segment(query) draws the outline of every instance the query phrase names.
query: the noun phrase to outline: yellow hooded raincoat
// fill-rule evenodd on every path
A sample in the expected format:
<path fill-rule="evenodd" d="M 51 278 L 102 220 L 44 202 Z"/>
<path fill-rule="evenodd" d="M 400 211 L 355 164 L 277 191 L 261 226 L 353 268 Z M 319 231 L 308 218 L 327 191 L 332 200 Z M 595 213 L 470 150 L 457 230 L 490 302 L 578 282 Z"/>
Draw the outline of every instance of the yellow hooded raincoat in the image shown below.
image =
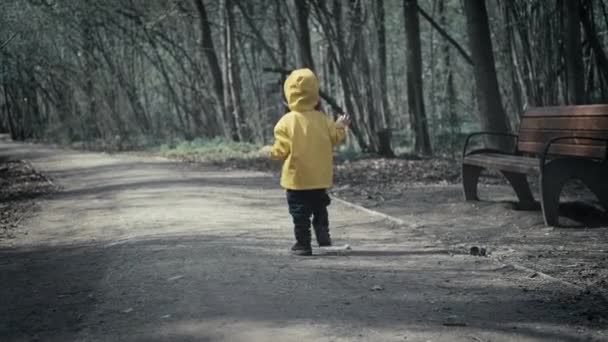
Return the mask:
<path fill-rule="evenodd" d="M 271 151 L 271 157 L 280 160 L 284 160 L 281 179 L 281 186 L 286 189 L 297 190 L 328 189 L 333 185 L 333 147 L 342 142 L 345 136 L 345 127 L 337 127 L 335 122 L 325 114 L 314 109 L 319 102 L 319 83 L 313 72 L 308 69 L 299 69 L 292 72 L 285 82 L 284 87 L 285 96 L 289 106 L 290 112 L 281 117 L 274 130 L 275 142 Z"/>

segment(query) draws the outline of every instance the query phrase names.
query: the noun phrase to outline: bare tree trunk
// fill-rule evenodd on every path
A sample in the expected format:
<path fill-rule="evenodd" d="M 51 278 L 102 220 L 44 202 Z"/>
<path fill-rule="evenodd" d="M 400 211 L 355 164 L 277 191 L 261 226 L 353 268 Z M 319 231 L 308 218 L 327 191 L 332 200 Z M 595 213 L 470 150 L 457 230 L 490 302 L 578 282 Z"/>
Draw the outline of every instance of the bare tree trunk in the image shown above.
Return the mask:
<path fill-rule="evenodd" d="M 314 66 L 310 38 L 310 32 L 308 23 L 309 11 L 307 0 L 294 0 L 295 4 L 297 21 L 297 29 L 296 27 L 298 42 L 298 63 L 300 67 L 305 67 L 314 70 Z"/>
<path fill-rule="evenodd" d="M 376 0 L 374 10 L 378 45 L 377 46 L 379 82 L 379 90 L 381 98 L 380 107 L 379 106 L 382 119 L 381 123 L 382 127 L 378 132 L 379 154 L 386 157 L 395 157 L 391 144 L 391 120 L 390 107 L 388 99 L 387 77 L 386 64 L 387 66 L 386 45 L 386 38 L 385 17 L 384 0 Z"/>
<path fill-rule="evenodd" d="M 597 33 L 596 26 L 593 20 L 593 2 L 589 0 L 585 0 L 585 8 L 581 10 L 581 21 L 584 27 L 585 35 L 589 42 L 593 51 L 593 53 L 597 62 L 597 69 L 601 76 L 599 82 L 602 89 L 602 100 L 606 102 L 605 92 L 604 88 L 608 82 L 608 58 L 602 46 L 602 42 L 599 38 Z"/>
<path fill-rule="evenodd" d="M 565 52 L 567 79 L 567 84 L 568 94 L 567 99 L 569 104 L 580 104 L 585 103 L 585 83 L 580 28 L 580 2 L 577 0 L 566 0 L 563 7 L 566 23 L 565 48 Z"/>
<path fill-rule="evenodd" d="M 100 137 L 101 135 L 97 125 L 98 119 L 98 108 L 95 92 L 95 85 L 94 81 L 96 74 L 97 65 L 93 56 L 95 48 L 94 43 L 94 38 L 91 31 L 92 30 L 91 23 L 86 19 L 81 20 L 82 29 L 82 33 L 84 56 L 84 75 L 85 79 L 84 84 L 84 89 L 87 99 L 87 109 L 84 120 L 84 128 L 85 136 L 95 139 Z"/>
<path fill-rule="evenodd" d="M 8 85 L 5 80 L 5 82 L 3 85 L 4 96 L 6 109 L 7 121 L 11 138 L 11 139 L 16 140 L 18 139 L 16 127 L 14 120 L 11 104 L 11 101 L 8 89 Z"/>
<path fill-rule="evenodd" d="M 450 152 L 454 154 L 457 141 L 456 136 L 460 129 L 460 123 L 456 111 L 457 100 L 456 89 L 454 83 L 452 59 L 449 42 L 444 42 L 442 45 L 444 76 L 445 77 L 443 95 L 439 98 L 442 100 L 444 107 L 443 106 L 442 120 L 448 123 L 448 127 L 450 135 Z M 440 17 L 440 22 L 441 26 L 446 27 L 447 23 L 447 17 L 445 5 L 445 0 L 439 0 L 438 5 L 438 10 Z"/>
<path fill-rule="evenodd" d="M 239 141 L 239 136 L 238 132 L 237 121 L 235 120 L 230 81 L 229 80 L 230 75 L 229 34 L 226 12 L 227 0 L 222 0 L 220 3 L 220 7 L 219 11 L 223 14 L 223 28 L 222 35 L 223 39 L 222 54 L 222 73 L 224 81 L 223 86 L 224 86 L 223 95 L 224 93 L 223 103 L 225 110 L 225 115 L 224 119 L 230 130 L 231 139 L 235 141 Z"/>
<path fill-rule="evenodd" d="M 222 75 L 222 71 L 213 42 L 210 24 L 208 20 L 206 9 L 202 0 L 193 0 L 198 11 L 200 20 L 201 38 L 201 47 L 206 57 L 213 81 L 213 87 L 216 99 L 217 117 L 218 125 L 223 128 L 225 137 L 229 139 L 231 138 L 231 132 L 230 127 L 226 124 L 225 119 L 227 115 L 225 106 L 224 105 L 224 84 Z"/>
<path fill-rule="evenodd" d="M 285 68 L 287 64 L 287 47 L 285 33 L 285 20 L 283 16 L 282 10 L 282 6 L 283 0 L 275 0 L 275 13 L 277 29 L 278 39 L 279 62 L 281 68 Z M 280 73 L 280 79 L 281 87 L 285 80 L 285 75 Z"/>
<path fill-rule="evenodd" d="M 474 64 L 474 72 L 476 88 L 477 100 L 482 129 L 495 132 L 509 132 L 508 120 L 503 107 L 500 94 L 494 61 L 494 57 L 486 7 L 485 6 L 485 0 L 480 1 L 474 0 L 464 0 L 468 38 Z M 492 147 L 506 148 L 510 147 L 509 141 L 505 143 L 504 139 L 488 138 L 488 142 Z"/>
<path fill-rule="evenodd" d="M 377 0 L 375 3 L 375 22 L 377 34 L 378 46 L 377 54 L 378 56 L 378 69 L 380 81 L 379 82 L 379 86 L 382 100 L 381 101 L 382 106 L 381 108 L 383 128 L 390 128 L 391 124 L 390 109 L 388 98 L 387 85 L 387 68 L 386 36 L 385 17 L 384 0 Z"/>
<path fill-rule="evenodd" d="M 513 24 L 512 15 L 506 6 L 503 3 L 502 8 L 503 15 L 505 19 L 505 24 L 507 25 L 505 37 L 506 41 L 505 44 L 508 56 L 511 88 L 517 116 L 524 108 L 524 102 L 522 98 L 522 90 L 518 81 L 519 78 L 517 58 L 514 51 L 515 47 L 513 31 L 511 27 Z"/>
<path fill-rule="evenodd" d="M 250 137 L 241 103 L 241 82 L 238 57 L 236 53 L 236 46 L 234 10 L 233 0 L 225 0 L 225 6 L 226 40 L 226 54 L 227 76 L 228 85 L 230 90 L 230 99 L 232 112 L 235 131 L 239 141 L 249 141 Z"/>
<path fill-rule="evenodd" d="M 417 6 L 417 0 L 404 0 L 404 11 L 406 35 L 407 56 L 407 76 L 408 102 L 412 128 L 414 132 L 414 144 L 416 153 L 426 155 L 430 155 L 432 152 L 428 130 L 428 126 L 424 103 L 422 73 L 422 63 L 419 22 Z"/>
<path fill-rule="evenodd" d="M 333 20 L 335 27 L 336 34 L 335 38 L 336 50 L 330 45 L 330 52 L 342 84 L 342 89 L 344 96 L 344 100 L 347 112 L 351 115 L 355 116 L 351 126 L 351 130 L 355 137 L 360 148 L 366 152 L 369 148 L 368 144 L 366 141 L 362 129 L 357 121 L 355 104 L 353 102 L 353 94 L 355 93 L 349 76 L 352 68 L 351 59 L 339 58 L 338 54 L 344 54 L 346 50 L 346 44 L 343 33 L 343 28 L 344 22 L 342 19 L 342 3 L 338 0 L 334 0 L 332 8 Z M 330 23 L 325 23 L 329 27 Z"/>

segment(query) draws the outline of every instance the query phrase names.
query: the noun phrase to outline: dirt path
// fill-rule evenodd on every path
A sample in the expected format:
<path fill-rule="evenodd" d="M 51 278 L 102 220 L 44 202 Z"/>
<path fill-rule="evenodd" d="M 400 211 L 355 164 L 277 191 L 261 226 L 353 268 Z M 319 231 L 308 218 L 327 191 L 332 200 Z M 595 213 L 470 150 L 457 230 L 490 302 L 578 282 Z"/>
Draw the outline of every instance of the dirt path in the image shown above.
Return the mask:
<path fill-rule="evenodd" d="M 536 277 L 487 258 L 478 258 L 459 253 L 424 230 L 424 217 L 413 216 L 402 225 L 338 202 L 331 207 L 334 241 L 353 245 L 352 251 L 338 252 L 315 250 L 315 258 L 293 258 L 285 252 L 293 240 L 282 192 L 276 188 L 276 180 L 264 173 L 226 172 L 150 158 L 62 151 L 33 145 L 0 144 L 0 155 L 26 159 L 62 186 L 64 190 L 39 204 L 37 213 L 22 222 L 13 239 L 0 241 L 0 340 L 5 341 L 321 341 L 602 341 L 608 338 L 603 317 L 588 319 L 589 308 L 606 308 L 579 293 L 577 289 L 543 277 Z"/>

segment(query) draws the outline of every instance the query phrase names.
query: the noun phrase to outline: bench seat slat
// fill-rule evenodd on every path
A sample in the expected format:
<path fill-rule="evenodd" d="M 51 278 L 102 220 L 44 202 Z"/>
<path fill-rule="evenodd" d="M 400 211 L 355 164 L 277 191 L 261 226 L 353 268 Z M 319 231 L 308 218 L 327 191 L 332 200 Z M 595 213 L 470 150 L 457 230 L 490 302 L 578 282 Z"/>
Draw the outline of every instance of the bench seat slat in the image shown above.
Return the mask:
<path fill-rule="evenodd" d="M 606 147 L 604 146 L 583 145 L 575 144 L 566 144 L 554 143 L 551 147 L 549 154 L 557 155 L 603 159 L 606 155 Z M 537 142 L 520 142 L 518 145 L 518 151 L 526 153 L 541 154 L 544 153 L 546 144 Z"/>
<path fill-rule="evenodd" d="M 588 116 L 574 117 L 527 117 L 527 115 L 522 119 L 520 127 L 521 129 L 544 130 L 573 130 L 577 131 L 582 130 L 593 130 L 608 131 L 608 115 L 601 117 L 597 116 L 593 117 Z"/>
<path fill-rule="evenodd" d="M 497 153 L 476 153 L 465 157 L 463 163 L 486 168 L 519 173 L 532 174 L 538 173 L 539 169 L 539 163 L 538 159 L 529 157 L 509 155 Z"/>
<path fill-rule="evenodd" d="M 552 139 L 567 136 L 572 136 L 608 139 L 608 130 L 555 130 L 521 129 L 519 133 L 519 142 L 547 142 Z M 590 145 L 605 145 L 606 143 L 601 141 L 582 139 L 569 139 L 560 141 L 560 143 L 565 144 Z"/>
<path fill-rule="evenodd" d="M 586 105 L 564 106 L 540 107 L 531 107 L 526 110 L 525 115 L 529 117 L 534 117 L 538 116 L 542 117 L 551 116 L 564 116 L 568 117 L 577 116 L 608 116 L 608 105 L 604 104 L 600 104 L 596 105 Z"/>

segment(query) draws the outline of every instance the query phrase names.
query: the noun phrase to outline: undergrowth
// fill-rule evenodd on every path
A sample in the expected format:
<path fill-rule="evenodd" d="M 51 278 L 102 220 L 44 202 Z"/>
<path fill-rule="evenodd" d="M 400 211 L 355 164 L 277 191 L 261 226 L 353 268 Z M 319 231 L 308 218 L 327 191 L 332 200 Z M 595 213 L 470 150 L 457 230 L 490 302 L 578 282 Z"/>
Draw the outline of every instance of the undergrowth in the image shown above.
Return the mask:
<path fill-rule="evenodd" d="M 227 141 L 223 139 L 195 139 L 190 141 L 176 141 L 172 143 L 162 144 L 157 151 L 160 155 L 167 157 L 180 159 L 212 161 L 230 159 L 248 159 L 261 157 L 259 151 L 262 146 L 259 144 Z"/>

